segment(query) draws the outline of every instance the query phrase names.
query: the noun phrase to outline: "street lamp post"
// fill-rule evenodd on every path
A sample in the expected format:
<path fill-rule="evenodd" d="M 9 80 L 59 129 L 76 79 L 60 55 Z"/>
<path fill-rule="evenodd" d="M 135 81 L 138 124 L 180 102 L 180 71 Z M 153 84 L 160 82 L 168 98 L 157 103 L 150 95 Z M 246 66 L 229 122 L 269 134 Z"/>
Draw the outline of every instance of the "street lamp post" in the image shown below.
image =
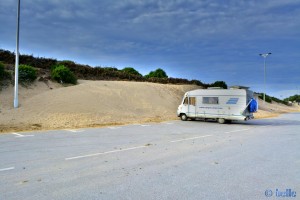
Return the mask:
<path fill-rule="evenodd" d="M 14 97 L 14 108 L 18 108 L 18 85 L 19 65 L 19 33 L 20 17 L 20 0 L 18 0 L 17 18 L 17 24 L 16 41 L 16 50 L 15 67 L 15 80 Z"/>
<path fill-rule="evenodd" d="M 266 60 L 267 56 L 273 54 L 271 53 L 265 53 L 261 54 L 258 54 L 264 58 L 264 94 L 263 99 L 265 104 L 266 87 Z"/>

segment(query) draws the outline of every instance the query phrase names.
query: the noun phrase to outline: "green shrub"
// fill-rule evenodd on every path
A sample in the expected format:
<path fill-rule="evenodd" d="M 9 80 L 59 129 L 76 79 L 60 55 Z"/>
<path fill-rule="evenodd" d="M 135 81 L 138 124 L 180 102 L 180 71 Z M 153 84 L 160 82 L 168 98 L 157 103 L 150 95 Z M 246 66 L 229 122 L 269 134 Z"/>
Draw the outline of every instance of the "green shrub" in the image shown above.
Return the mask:
<path fill-rule="evenodd" d="M 209 86 L 212 87 L 220 87 L 224 89 L 227 89 L 228 88 L 227 84 L 223 81 L 217 81 L 213 83 Z"/>
<path fill-rule="evenodd" d="M 168 77 L 165 71 L 159 68 L 154 71 L 151 71 L 149 74 L 144 77 L 146 78 L 168 78 Z"/>
<path fill-rule="evenodd" d="M 51 78 L 55 80 L 60 83 L 66 83 L 75 84 L 77 83 L 77 79 L 74 74 L 70 71 L 71 70 L 63 65 L 59 64 L 60 65 L 53 66 L 51 72 Z"/>
<path fill-rule="evenodd" d="M 125 67 L 127 68 L 122 69 L 122 71 L 129 74 L 138 76 L 142 76 L 138 71 L 133 68 L 129 67 Z"/>
<path fill-rule="evenodd" d="M 272 103 L 272 99 L 269 95 L 265 94 L 265 100 L 266 102 L 271 103 Z M 262 93 L 260 93 L 259 96 L 259 98 L 263 100 L 264 94 Z"/>
<path fill-rule="evenodd" d="M 19 65 L 19 80 L 21 83 L 28 82 L 33 82 L 37 77 L 37 70 L 34 68 L 28 65 Z"/>
<path fill-rule="evenodd" d="M 290 101 L 295 102 L 293 101 L 298 102 L 300 102 L 300 95 L 293 95 L 295 96 L 291 96 L 283 100 L 286 102 Z"/>
<path fill-rule="evenodd" d="M 0 81 L 4 80 L 5 78 L 5 72 L 6 72 L 4 68 L 4 66 L 0 61 Z"/>

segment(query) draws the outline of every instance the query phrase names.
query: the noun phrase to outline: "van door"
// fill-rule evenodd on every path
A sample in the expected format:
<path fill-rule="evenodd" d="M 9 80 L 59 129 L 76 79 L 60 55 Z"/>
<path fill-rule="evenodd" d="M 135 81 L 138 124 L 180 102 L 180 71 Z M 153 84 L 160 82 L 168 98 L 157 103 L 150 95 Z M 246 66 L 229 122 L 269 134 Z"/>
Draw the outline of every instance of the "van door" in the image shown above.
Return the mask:
<path fill-rule="evenodd" d="M 196 116 L 196 97 L 188 97 L 188 106 L 187 104 L 188 108 L 188 117 L 193 118 L 197 117 Z"/>

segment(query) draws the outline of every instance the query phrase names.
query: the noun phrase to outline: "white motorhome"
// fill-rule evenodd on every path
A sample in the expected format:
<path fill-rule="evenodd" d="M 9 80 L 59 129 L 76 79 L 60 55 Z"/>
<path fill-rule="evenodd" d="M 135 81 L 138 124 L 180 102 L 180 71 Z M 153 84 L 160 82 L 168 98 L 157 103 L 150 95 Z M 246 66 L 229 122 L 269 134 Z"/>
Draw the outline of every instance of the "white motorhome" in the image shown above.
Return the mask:
<path fill-rule="evenodd" d="M 182 102 L 179 106 L 177 112 L 177 116 L 181 118 L 181 120 L 185 121 L 189 119 L 193 120 L 197 118 L 210 119 L 216 119 L 220 123 L 229 122 L 233 120 L 248 120 L 254 118 L 253 114 L 258 108 L 257 100 L 255 100 L 253 92 L 246 87 L 240 86 L 235 86 L 228 89 L 217 88 L 199 89 L 187 92 L 186 92 L 183 98 Z"/>

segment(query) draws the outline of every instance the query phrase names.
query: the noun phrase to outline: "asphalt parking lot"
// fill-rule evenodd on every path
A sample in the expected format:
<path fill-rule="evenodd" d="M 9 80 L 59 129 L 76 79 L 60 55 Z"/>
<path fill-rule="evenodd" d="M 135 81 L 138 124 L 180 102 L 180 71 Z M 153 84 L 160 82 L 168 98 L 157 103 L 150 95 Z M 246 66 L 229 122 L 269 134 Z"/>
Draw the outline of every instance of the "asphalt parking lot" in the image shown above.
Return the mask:
<path fill-rule="evenodd" d="M 169 199 L 280 199 L 280 192 L 300 192 L 300 113 L 282 115 L 277 118 L 258 120 L 228 124 L 219 124 L 215 122 L 191 121 L 172 121 L 155 124 L 140 124 L 100 128 L 15 133 L 0 134 L 0 154 L 1 158 L 0 169 L 0 199 Z M 296 195 L 285 198 L 294 199 L 300 198 Z"/>

